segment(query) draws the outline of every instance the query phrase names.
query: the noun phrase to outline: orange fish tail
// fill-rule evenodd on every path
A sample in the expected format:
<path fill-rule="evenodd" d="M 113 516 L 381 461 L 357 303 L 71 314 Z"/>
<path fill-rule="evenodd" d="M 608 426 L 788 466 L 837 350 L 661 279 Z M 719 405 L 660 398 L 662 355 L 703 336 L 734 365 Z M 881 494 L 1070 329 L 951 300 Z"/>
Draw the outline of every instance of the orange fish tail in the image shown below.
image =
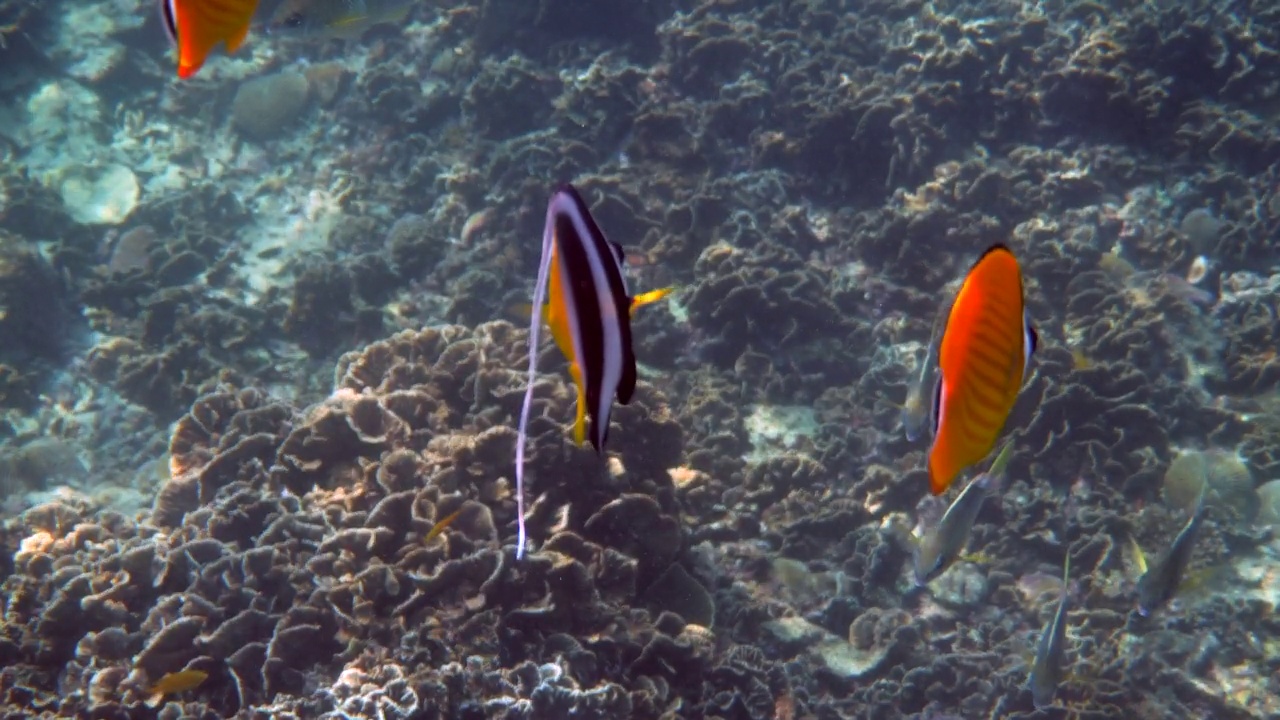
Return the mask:
<path fill-rule="evenodd" d="M 242 45 L 249 31 L 251 20 L 257 6 L 257 0 L 174 0 L 174 10 L 178 49 L 178 76 L 184 79 L 192 77 L 203 65 L 214 47 L 219 43 L 223 43 L 228 53 L 234 52 Z"/>

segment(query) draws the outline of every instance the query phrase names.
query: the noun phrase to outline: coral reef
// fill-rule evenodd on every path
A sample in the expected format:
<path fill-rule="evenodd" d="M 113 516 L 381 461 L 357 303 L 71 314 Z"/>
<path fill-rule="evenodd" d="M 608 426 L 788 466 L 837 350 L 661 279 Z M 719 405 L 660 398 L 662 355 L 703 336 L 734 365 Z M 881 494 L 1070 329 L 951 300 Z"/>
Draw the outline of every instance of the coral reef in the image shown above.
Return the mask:
<path fill-rule="evenodd" d="M 448 9 L 416 3 L 407 21 L 344 43 L 253 35 L 238 54 L 213 58 L 197 80 L 178 84 L 158 42 L 139 42 L 140 16 L 103 0 L 67 7 L 0 1 L 0 408 L 4 615 L 0 622 L 0 709 L 35 717 L 865 718 L 1037 717 L 1025 689 L 1026 653 L 1061 592 L 1069 593 L 1072 681 L 1057 695 L 1066 712 L 1089 718 L 1262 718 L 1280 713 L 1275 636 L 1275 481 L 1280 475 L 1278 132 L 1272 117 L 1280 80 L 1280 14 L 1266 3 L 1149 3 L 837 2 L 479 0 Z M 1015 445 L 1006 483 L 981 509 L 966 560 L 923 589 L 911 583 L 909 530 L 929 525 L 924 448 L 902 439 L 897 419 L 938 313 L 976 253 L 999 240 L 1023 262 L 1027 307 L 1043 342 L 1007 430 Z M 575 393 L 548 346 L 535 386 L 526 492 L 533 554 L 514 561 L 513 422 L 523 393 L 528 293 L 548 186 L 573 179 L 609 238 L 623 245 L 634 287 L 677 286 L 675 296 L 634 318 L 641 382 L 600 456 L 567 440 Z M 1213 491 L 1191 568 L 1224 573 L 1151 619 L 1132 613 L 1133 545 L 1152 551 L 1170 542 L 1203 482 Z M 204 671 L 201 685 L 155 700 L 148 690 L 166 673 Z"/>

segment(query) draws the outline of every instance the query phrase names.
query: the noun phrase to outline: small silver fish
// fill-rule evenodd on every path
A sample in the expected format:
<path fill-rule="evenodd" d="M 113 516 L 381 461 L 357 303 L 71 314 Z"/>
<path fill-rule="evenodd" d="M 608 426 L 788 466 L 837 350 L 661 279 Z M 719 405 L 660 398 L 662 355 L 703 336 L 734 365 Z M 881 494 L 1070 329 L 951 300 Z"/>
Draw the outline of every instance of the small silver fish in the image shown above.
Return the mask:
<path fill-rule="evenodd" d="M 1062 595 L 1056 612 L 1044 629 L 1038 643 L 1033 665 L 1028 681 L 1034 704 L 1037 709 L 1043 709 L 1050 706 L 1065 674 L 1063 665 L 1066 643 L 1066 616 L 1069 593 L 1070 558 L 1068 554 L 1064 562 Z"/>
<path fill-rule="evenodd" d="M 1196 506 L 1192 516 L 1175 538 L 1167 551 L 1143 573 L 1137 584 L 1138 612 L 1145 617 L 1161 607 L 1173 598 L 1182 583 L 1185 571 L 1191 559 L 1197 534 L 1206 514 L 1205 493 L 1208 483 L 1202 484 Z M 1139 555 L 1140 565 L 1146 565 L 1145 560 Z"/>
<path fill-rule="evenodd" d="M 368 29 L 378 24 L 403 22 L 413 5 L 412 0 L 283 0 L 266 23 L 266 31 L 271 34 L 293 34 L 314 37 L 354 39 L 358 37 Z"/>
<path fill-rule="evenodd" d="M 929 417 L 930 403 L 927 398 L 930 383 L 932 366 L 930 361 L 932 356 L 932 346 L 926 350 L 925 356 L 920 363 L 920 372 L 917 380 L 908 387 L 908 392 L 901 410 L 901 420 L 907 440 L 913 443 L 922 437 Z"/>
<path fill-rule="evenodd" d="M 928 344 L 923 358 L 920 362 L 920 371 L 915 383 L 908 387 L 908 392 L 901 411 L 901 421 L 908 441 L 914 442 L 921 438 L 927 425 L 932 426 L 930 419 L 932 404 L 933 377 L 935 368 L 935 359 L 937 344 L 947 305 L 945 304 L 935 319 Z"/>
<path fill-rule="evenodd" d="M 987 472 L 973 479 L 956 498 L 948 508 L 934 529 L 926 533 L 919 542 L 913 555 L 914 571 L 917 585 L 925 585 L 951 566 L 967 546 L 974 522 L 989 492 L 996 489 L 1010 459 L 1012 442 L 1008 440 Z"/>

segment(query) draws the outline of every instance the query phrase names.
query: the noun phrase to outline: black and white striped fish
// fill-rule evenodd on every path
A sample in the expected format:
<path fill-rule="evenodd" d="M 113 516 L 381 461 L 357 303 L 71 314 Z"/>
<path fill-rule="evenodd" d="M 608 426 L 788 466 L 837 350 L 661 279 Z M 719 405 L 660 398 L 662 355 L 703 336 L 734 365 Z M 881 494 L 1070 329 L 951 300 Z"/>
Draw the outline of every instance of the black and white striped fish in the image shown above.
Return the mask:
<path fill-rule="evenodd" d="M 636 361 L 632 345 L 630 318 L 633 309 L 660 299 L 672 290 L 665 288 L 630 297 L 623 269 L 625 255 L 621 246 L 608 240 L 593 219 L 583 198 L 572 185 L 564 184 L 554 192 L 548 206 L 544 228 L 542 254 L 532 307 L 530 330 L 528 384 L 521 412 L 516 465 L 519 536 L 516 557 L 522 557 L 525 544 L 523 493 L 523 470 L 528 416 L 536 372 L 536 361 L 542 321 L 546 322 L 558 347 L 569 362 L 571 375 L 577 390 L 577 406 L 573 438 L 579 445 L 587 438 L 598 452 L 602 452 L 607 440 L 611 410 L 615 397 L 620 404 L 628 404 L 636 384 Z"/>

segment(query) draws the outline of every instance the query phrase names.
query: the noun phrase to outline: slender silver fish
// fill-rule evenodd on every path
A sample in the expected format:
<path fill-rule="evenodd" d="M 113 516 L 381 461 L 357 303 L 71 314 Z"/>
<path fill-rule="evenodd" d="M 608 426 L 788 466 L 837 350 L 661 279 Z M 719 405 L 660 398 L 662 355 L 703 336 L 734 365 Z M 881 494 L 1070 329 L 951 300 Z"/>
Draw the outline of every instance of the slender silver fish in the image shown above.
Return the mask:
<path fill-rule="evenodd" d="M 1171 600 L 1178 590 L 1191 559 L 1197 534 L 1206 514 L 1205 493 L 1207 482 L 1202 485 L 1193 515 L 1175 538 L 1167 551 L 1143 573 L 1137 584 L 1138 604 L 1139 613 L 1145 617 Z"/>
<path fill-rule="evenodd" d="M 1063 665 L 1066 643 L 1066 616 L 1069 593 L 1069 584 L 1070 558 L 1068 554 L 1064 562 L 1062 593 L 1057 610 L 1044 629 L 1040 638 L 1028 682 L 1036 709 L 1043 709 L 1050 706 L 1065 674 Z"/>
<path fill-rule="evenodd" d="M 935 528 L 924 535 L 915 549 L 913 561 L 917 585 L 923 585 L 935 578 L 951 566 L 967 546 L 973 525 L 987 495 L 998 486 L 1011 456 L 1012 441 L 1007 441 L 987 472 L 973 479 L 956 498 L 948 508 Z"/>
<path fill-rule="evenodd" d="M 320 37 L 354 39 L 374 25 L 386 23 L 403 23 L 413 6 L 412 0 L 282 0 L 264 27 L 269 34 L 297 35 Z"/>
<path fill-rule="evenodd" d="M 945 302 L 935 319 L 924 357 L 920 362 L 920 371 L 915 383 L 908 387 L 908 392 L 901 411 L 901 421 L 908 441 L 914 442 L 922 436 L 930 417 L 937 344 L 940 330 L 947 313 L 948 306 Z"/>

